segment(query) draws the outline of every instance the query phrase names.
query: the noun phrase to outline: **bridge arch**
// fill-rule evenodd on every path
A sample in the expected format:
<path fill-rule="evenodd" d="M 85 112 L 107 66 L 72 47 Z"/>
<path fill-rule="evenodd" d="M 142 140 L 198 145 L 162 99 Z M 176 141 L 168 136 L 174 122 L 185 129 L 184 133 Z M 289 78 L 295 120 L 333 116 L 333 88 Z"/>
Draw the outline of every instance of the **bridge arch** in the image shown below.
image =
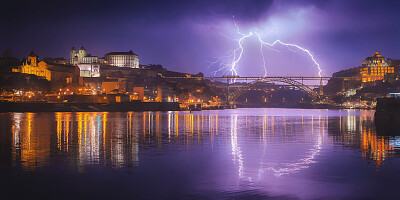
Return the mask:
<path fill-rule="evenodd" d="M 295 87 L 299 89 L 307 94 L 315 101 L 319 99 L 320 95 L 309 87 L 295 80 L 287 78 L 281 77 L 267 77 L 259 80 L 254 81 L 240 88 L 230 95 L 229 96 L 229 103 L 230 103 L 234 102 L 237 98 L 244 94 L 248 89 L 251 89 L 255 87 L 260 84 L 270 82 L 279 82 L 287 84 Z"/>

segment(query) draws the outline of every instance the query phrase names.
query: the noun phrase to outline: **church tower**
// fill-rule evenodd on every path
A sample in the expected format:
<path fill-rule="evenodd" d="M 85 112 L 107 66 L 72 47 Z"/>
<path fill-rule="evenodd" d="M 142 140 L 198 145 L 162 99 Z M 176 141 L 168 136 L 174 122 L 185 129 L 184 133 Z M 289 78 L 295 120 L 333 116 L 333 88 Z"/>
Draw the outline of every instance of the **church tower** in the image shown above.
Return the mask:
<path fill-rule="evenodd" d="M 86 50 L 83 46 L 79 49 L 78 56 L 78 61 L 79 63 L 83 63 L 83 58 L 86 57 Z"/>
<path fill-rule="evenodd" d="M 28 57 L 28 64 L 30 64 L 32 66 L 37 67 L 38 56 L 36 55 L 35 54 L 33 51 L 31 51 Z"/>
<path fill-rule="evenodd" d="M 77 56 L 77 51 L 75 47 L 73 46 L 71 50 L 70 51 L 70 64 L 72 64 L 74 60 L 74 57 Z"/>

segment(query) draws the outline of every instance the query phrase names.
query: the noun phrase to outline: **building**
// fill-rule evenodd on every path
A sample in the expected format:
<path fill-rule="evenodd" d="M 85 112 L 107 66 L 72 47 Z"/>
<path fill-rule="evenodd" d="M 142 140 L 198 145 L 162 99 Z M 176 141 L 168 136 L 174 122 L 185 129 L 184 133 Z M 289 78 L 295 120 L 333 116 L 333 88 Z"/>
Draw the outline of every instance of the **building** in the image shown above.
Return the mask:
<path fill-rule="evenodd" d="M 83 63 L 83 58 L 86 57 L 86 50 L 83 46 L 78 50 L 74 47 L 73 46 L 71 50 L 70 51 L 70 64 L 75 64 Z M 77 58 L 77 63 L 76 62 L 75 58 Z"/>
<path fill-rule="evenodd" d="M 65 87 L 69 85 L 80 85 L 80 81 L 79 74 L 80 70 L 77 66 L 52 63 L 48 61 L 38 61 L 39 57 L 32 51 L 29 55 L 27 60 L 21 65 L 17 67 L 12 69 L 12 72 L 16 72 L 20 73 L 36 75 L 36 76 L 41 77 L 51 82 L 51 86 L 53 90 L 57 90 L 61 88 Z"/>
<path fill-rule="evenodd" d="M 49 69 L 48 71 L 47 65 L 44 61 L 38 62 L 39 56 L 35 55 L 36 54 L 32 51 L 31 51 L 27 59 L 22 65 L 12 69 L 12 72 L 17 72 L 21 73 L 30 74 L 45 78 L 46 79 L 49 81 L 51 81 L 51 73 Z"/>
<path fill-rule="evenodd" d="M 119 78 L 117 79 L 107 79 L 102 81 L 102 92 L 103 94 L 118 93 L 126 93 L 127 82 L 126 78 Z"/>
<path fill-rule="evenodd" d="M 118 79 L 107 79 L 102 82 L 102 92 L 103 94 L 118 93 L 119 86 L 119 82 Z"/>
<path fill-rule="evenodd" d="M 144 87 L 133 87 L 133 98 L 131 99 L 135 100 L 139 100 L 142 101 L 146 100 L 144 98 Z"/>
<path fill-rule="evenodd" d="M 157 94 L 155 100 L 157 102 L 171 102 L 175 100 L 175 95 L 172 87 L 168 85 L 160 85 L 157 87 L 156 94 Z"/>
<path fill-rule="evenodd" d="M 90 55 L 92 54 L 87 54 L 86 56 L 82 58 L 82 62 L 80 63 L 89 63 L 87 64 L 95 63 L 99 63 L 99 59 L 100 61 L 99 57 L 95 56 Z"/>
<path fill-rule="evenodd" d="M 91 54 L 87 54 L 86 49 L 82 46 L 79 50 L 78 52 L 74 46 L 70 51 L 70 63 L 79 67 L 80 71 L 80 76 L 83 77 L 100 77 L 100 66 L 101 60 L 100 58 L 96 56 L 92 56 Z"/>
<path fill-rule="evenodd" d="M 362 80 L 362 82 L 372 82 L 378 80 L 383 80 L 386 74 L 394 73 L 394 67 L 390 66 L 389 67 L 389 63 L 385 61 L 385 57 L 376 52 L 373 56 L 367 57 L 363 62 L 362 60 L 362 65 L 360 68 L 360 72 Z"/>
<path fill-rule="evenodd" d="M 78 66 L 80 70 L 80 76 L 83 77 L 100 77 L 100 64 L 98 63 L 81 63 L 83 64 L 78 64 Z"/>
<path fill-rule="evenodd" d="M 105 62 L 110 65 L 114 66 L 123 67 L 135 68 L 139 68 L 139 57 L 131 51 L 127 52 L 112 52 L 105 55 Z"/>
<path fill-rule="evenodd" d="M 139 100 L 149 102 L 147 101 L 154 102 L 170 102 L 175 101 L 176 97 L 174 90 L 172 85 L 164 83 L 160 84 L 156 84 L 149 82 L 147 83 L 143 83 L 139 85 L 134 86 L 133 88 L 133 92 L 131 96 L 132 101 L 133 100 Z"/>
<path fill-rule="evenodd" d="M 72 47 L 71 51 L 70 49 L 70 64 L 74 64 L 89 63 L 98 63 L 100 62 L 100 58 L 96 56 L 92 56 L 91 54 L 87 54 L 86 49 L 82 46 L 79 50 L 78 52 L 75 47 Z"/>

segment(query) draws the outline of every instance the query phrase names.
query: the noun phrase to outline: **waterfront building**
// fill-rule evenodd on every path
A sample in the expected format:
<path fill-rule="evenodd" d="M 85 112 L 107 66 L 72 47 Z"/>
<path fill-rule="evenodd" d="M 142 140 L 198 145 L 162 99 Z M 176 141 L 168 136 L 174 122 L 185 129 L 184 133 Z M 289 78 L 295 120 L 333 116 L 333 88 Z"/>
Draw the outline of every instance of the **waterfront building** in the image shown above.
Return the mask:
<path fill-rule="evenodd" d="M 148 82 L 149 83 L 143 83 L 134 87 L 133 88 L 133 96 L 135 100 L 147 101 L 154 102 L 170 102 L 175 100 L 176 98 L 172 85 L 164 83 L 156 84 Z"/>
<path fill-rule="evenodd" d="M 385 57 L 376 52 L 373 56 L 367 57 L 363 62 L 362 60 L 362 65 L 360 68 L 360 74 L 362 78 L 362 82 L 372 82 L 378 80 L 383 80 L 386 74 L 394 73 L 394 67 L 389 66 L 388 62 L 385 61 Z"/>
<path fill-rule="evenodd" d="M 102 81 L 102 92 L 103 94 L 118 93 L 119 87 L 119 83 L 118 79 L 109 79 Z"/>
<path fill-rule="evenodd" d="M 176 96 L 175 95 L 172 87 L 168 85 L 160 85 L 157 87 L 156 94 L 157 94 L 155 100 L 157 102 L 169 102 L 174 101 Z"/>
<path fill-rule="evenodd" d="M 133 98 L 131 99 L 135 100 L 139 100 L 142 101 L 146 100 L 144 98 L 144 87 L 133 87 Z"/>
<path fill-rule="evenodd" d="M 107 79 L 102 81 L 102 93 L 104 94 L 121 93 L 126 93 L 127 81 L 127 79 L 125 78 L 119 78 L 115 79 Z"/>
<path fill-rule="evenodd" d="M 131 51 L 127 52 L 115 52 L 107 53 L 105 56 L 105 63 L 106 63 L 113 66 L 124 67 L 135 68 L 139 68 L 139 57 Z"/>

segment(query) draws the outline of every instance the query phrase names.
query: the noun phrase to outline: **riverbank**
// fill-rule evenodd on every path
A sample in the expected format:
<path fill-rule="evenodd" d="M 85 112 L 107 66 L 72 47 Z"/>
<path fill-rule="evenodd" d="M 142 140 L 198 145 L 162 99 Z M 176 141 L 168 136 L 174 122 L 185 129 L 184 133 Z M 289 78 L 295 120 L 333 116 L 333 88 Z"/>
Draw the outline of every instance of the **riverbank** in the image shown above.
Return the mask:
<path fill-rule="evenodd" d="M 115 112 L 138 111 L 178 111 L 180 110 L 178 102 L 148 102 L 132 101 L 134 102 L 114 103 L 105 104 L 103 103 L 58 103 L 36 102 L 0 102 L 0 112 Z"/>

